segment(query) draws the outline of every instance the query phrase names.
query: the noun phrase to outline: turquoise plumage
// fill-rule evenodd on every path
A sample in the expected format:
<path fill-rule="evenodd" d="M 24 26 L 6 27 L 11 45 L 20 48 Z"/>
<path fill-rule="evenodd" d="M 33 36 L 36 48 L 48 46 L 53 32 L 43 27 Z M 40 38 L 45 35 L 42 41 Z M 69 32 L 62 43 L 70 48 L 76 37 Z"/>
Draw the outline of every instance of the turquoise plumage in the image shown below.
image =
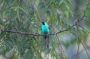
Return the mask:
<path fill-rule="evenodd" d="M 47 34 L 45 33 L 49 33 L 49 26 L 46 22 L 42 22 L 42 33 Z"/>

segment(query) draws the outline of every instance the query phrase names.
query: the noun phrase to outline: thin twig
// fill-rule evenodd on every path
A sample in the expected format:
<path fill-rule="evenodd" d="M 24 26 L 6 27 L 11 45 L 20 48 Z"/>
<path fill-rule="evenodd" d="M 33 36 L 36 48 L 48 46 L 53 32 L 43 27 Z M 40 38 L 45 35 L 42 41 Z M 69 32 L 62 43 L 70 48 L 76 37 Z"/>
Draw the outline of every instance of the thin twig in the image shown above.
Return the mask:
<path fill-rule="evenodd" d="M 82 44 L 85 50 L 88 57 L 88 59 L 90 59 L 88 52 L 83 42 L 81 41 Z"/>
<path fill-rule="evenodd" d="M 78 46 L 76 55 L 76 59 L 79 59 L 79 44 L 77 43 Z M 76 40 L 79 41 L 79 38 Z"/>
<path fill-rule="evenodd" d="M 59 43 L 61 46 L 61 59 L 64 59 L 63 55 L 63 51 L 62 48 L 63 50 L 62 45 L 60 40 L 59 42 L 59 38 L 57 34 L 56 36 L 57 38 Z"/>
<path fill-rule="evenodd" d="M 23 32 L 15 30 L 1 30 L 1 32 L 6 32 L 11 33 L 15 33 L 23 35 L 27 35 L 38 36 L 45 36 L 43 34 L 39 34 L 35 33 L 36 34 L 25 32 Z M 64 30 L 59 31 L 59 32 L 47 34 L 50 35 L 54 35 L 67 31 L 73 27 L 73 26 L 70 27 Z"/>

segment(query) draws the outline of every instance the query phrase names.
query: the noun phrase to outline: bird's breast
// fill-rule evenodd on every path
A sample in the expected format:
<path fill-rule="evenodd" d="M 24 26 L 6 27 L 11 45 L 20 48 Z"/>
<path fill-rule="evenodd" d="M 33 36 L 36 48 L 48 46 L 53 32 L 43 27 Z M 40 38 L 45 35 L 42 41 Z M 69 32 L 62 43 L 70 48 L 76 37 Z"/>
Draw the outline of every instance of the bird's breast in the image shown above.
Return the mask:
<path fill-rule="evenodd" d="M 49 28 L 45 26 L 42 26 L 42 32 L 44 33 L 48 33 L 49 32 Z"/>

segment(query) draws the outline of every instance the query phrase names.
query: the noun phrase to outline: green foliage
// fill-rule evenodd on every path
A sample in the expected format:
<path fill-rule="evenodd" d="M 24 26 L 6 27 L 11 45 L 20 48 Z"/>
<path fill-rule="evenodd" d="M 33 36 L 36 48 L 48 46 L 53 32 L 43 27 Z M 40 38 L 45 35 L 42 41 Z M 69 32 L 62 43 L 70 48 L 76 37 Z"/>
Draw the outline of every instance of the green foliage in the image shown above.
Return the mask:
<path fill-rule="evenodd" d="M 29 33 L 38 34 L 36 33 L 41 34 L 41 25 L 42 17 L 45 16 L 46 21 L 49 23 L 50 27 L 51 33 L 55 33 L 64 29 L 66 29 L 70 27 L 74 24 L 75 20 L 73 20 L 74 16 L 75 16 L 74 13 L 73 0 L 0 0 L 0 54 L 4 54 L 2 55 L 6 56 L 8 52 L 12 50 L 13 47 L 15 50 L 13 54 L 13 59 L 42 59 L 41 53 L 44 52 L 45 52 L 44 45 L 44 41 L 42 37 L 43 36 L 26 35 L 15 33 L 2 32 L 1 30 L 8 30 L 24 32 Z M 85 42 L 87 41 L 87 38 L 90 32 L 89 29 L 90 29 L 89 25 L 90 27 L 90 4 L 88 5 L 85 4 L 89 1 L 81 0 L 80 0 L 81 2 L 79 8 L 82 8 L 80 9 L 81 15 L 79 16 L 75 19 L 80 19 L 80 16 L 81 16 L 81 18 L 85 11 L 85 16 L 83 19 L 84 20 L 79 23 L 80 26 L 74 26 L 67 31 L 62 32 L 64 33 L 59 33 L 57 39 L 56 35 L 50 35 L 50 40 L 51 48 L 50 52 L 51 56 L 57 59 L 60 59 L 62 55 L 56 51 L 61 46 L 60 42 L 62 42 L 64 47 L 67 48 L 72 45 L 77 44 L 81 44 L 82 41 Z M 61 37 L 67 37 L 63 35 L 70 35 L 71 33 L 74 37 L 68 42 L 63 42 L 63 38 Z M 66 52 L 62 54 L 66 57 L 63 59 L 68 59 L 68 55 L 64 55 L 66 54 Z M 89 7 L 84 11 L 81 9 L 86 9 L 84 8 Z M 76 13 L 77 14 L 80 12 Z M 82 7 L 83 5 L 84 7 Z"/>

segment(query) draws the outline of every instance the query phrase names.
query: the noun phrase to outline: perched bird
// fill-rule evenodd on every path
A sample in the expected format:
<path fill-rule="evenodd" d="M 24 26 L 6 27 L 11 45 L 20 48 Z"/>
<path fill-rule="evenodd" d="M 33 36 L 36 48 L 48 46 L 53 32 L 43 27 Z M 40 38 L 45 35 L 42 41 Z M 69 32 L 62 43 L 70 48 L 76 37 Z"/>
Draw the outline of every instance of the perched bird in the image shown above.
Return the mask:
<path fill-rule="evenodd" d="M 50 30 L 49 29 L 49 24 L 48 26 L 47 22 L 42 22 L 42 24 L 41 28 L 42 32 L 44 35 L 45 42 L 46 48 L 49 48 L 49 35 L 48 35 Z"/>

